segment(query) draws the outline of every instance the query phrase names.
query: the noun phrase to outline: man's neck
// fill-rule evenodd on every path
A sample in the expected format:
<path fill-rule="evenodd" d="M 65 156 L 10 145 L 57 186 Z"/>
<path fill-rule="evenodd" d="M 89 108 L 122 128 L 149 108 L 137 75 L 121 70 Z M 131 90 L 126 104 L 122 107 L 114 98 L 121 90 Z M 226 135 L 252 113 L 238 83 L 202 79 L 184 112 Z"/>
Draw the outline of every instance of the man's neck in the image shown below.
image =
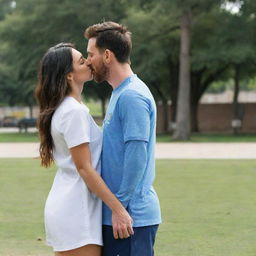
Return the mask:
<path fill-rule="evenodd" d="M 116 89 L 122 82 L 123 81 L 130 76 L 133 75 L 133 72 L 129 64 L 124 64 L 120 65 L 120 64 L 112 67 L 109 71 L 108 83 L 112 86 L 113 89 Z"/>

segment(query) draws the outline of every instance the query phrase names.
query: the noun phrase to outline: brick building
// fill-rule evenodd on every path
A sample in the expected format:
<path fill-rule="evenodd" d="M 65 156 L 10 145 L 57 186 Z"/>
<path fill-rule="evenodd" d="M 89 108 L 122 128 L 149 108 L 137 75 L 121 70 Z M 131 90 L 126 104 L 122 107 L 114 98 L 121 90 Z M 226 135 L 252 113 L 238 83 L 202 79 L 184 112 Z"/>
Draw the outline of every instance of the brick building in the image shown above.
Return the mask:
<path fill-rule="evenodd" d="M 200 132 L 211 133 L 229 133 L 233 131 L 232 125 L 239 124 L 239 122 L 233 120 L 233 107 L 232 102 L 233 96 L 233 92 L 229 91 L 221 94 L 205 94 L 202 98 L 198 110 L 198 124 Z M 256 133 L 256 92 L 243 92 L 239 93 L 240 115 L 241 126 L 239 130 L 242 133 Z M 164 129 L 163 119 L 162 114 L 162 106 L 160 102 L 157 107 L 158 109 L 158 116 L 157 133 L 162 133 Z M 171 113 L 171 103 L 169 106 L 169 113 Z M 168 116 L 170 124 L 171 116 Z"/>

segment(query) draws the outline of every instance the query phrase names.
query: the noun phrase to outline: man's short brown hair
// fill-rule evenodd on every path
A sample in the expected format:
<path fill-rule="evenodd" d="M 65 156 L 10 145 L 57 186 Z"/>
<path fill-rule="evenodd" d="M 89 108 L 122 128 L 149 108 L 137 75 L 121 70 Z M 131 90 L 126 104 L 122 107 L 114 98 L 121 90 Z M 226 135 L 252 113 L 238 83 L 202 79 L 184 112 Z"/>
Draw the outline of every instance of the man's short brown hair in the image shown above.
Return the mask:
<path fill-rule="evenodd" d="M 108 49 L 114 53 L 117 60 L 121 63 L 130 63 L 130 56 L 132 47 L 131 36 L 131 32 L 124 26 L 120 24 L 110 21 L 97 24 L 95 24 L 89 27 L 85 30 L 84 35 L 87 39 L 96 38 L 96 46 L 100 51 Z"/>

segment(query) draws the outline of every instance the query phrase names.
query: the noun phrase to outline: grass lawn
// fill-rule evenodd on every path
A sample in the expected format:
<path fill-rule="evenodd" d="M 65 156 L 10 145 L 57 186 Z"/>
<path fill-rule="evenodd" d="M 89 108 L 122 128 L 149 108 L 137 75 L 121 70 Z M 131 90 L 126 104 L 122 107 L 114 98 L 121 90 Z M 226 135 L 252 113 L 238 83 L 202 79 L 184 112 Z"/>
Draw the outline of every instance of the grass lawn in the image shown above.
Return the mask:
<path fill-rule="evenodd" d="M 256 134 L 240 134 L 236 135 L 230 134 L 192 134 L 190 141 L 187 142 L 256 142 Z M 172 139 L 171 135 L 158 135 L 157 138 L 157 142 L 177 142 Z"/>
<path fill-rule="evenodd" d="M 256 134 L 243 134 L 235 136 L 231 134 L 195 134 L 191 136 L 191 140 L 187 142 L 256 142 Z M 3 142 L 37 142 L 39 141 L 37 133 L 33 133 L 29 132 L 30 133 L 0 133 L 0 143 Z M 176 142 L 172 140 L 171 135 L 158 135 L 157 138 L 157 142 Z"/>
<path fill-rule="evenodd" d="M 161 203 L 163 222 L 159 230 L 156 243 L 156 256 L 255 256 L 256 248 L 256 188 L 255 184 L 256 176 L 256 161 L 250 160 L 158 160 L 157 165 L 157 178 L 155 184 Z M 44 203 L 55 173 L 55 168 L 47 169 L 39 168 L 39 160 L 29 159 L 0 159 L 0 200 L 1 204 L 0 217 L 0 255 L 9 256 L 47 256 L 52 255 L 51 248 L 44 245 L 43 210 Z"/>
<path fill-rule="evenodd" d="M 16 132 L 18 133 L 0 133 L 0 142 L 38 142 L 39 140 L 38 133 L 26 132 L 28 133 L 21 132 L 23 133 Z"/>

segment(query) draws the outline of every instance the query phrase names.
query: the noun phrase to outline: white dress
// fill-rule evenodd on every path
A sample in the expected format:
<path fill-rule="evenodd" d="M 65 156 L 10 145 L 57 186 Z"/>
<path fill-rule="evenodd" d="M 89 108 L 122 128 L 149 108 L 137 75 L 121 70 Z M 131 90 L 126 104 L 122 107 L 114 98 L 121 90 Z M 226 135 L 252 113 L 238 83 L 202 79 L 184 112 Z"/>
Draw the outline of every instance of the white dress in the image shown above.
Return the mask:
<path fill-rule="evenodd" d="M 52 246 L 54 251 L 65 251 L 81 247 L 88 244 L 93 244 L 102 245 L 102 201 L 90 192 L 77 170 L 72 159 L 69 148 L 88 142 L 91 153 L 91 159 L 93 167 L 100 173 L 100 158 L 102 146 L 102 133 L 100 129 L 96 124 L 90 114 L 88 108 L 71 97 L 67 96 L 57 109 L 52 117 L 51 132 L 54 144 L 54 149 L 53 153 L 56 164 L 58 168 L 53 184 L 48 196 L 45 207 L 45 217 L 46 243 L 50 246 Z"/>

